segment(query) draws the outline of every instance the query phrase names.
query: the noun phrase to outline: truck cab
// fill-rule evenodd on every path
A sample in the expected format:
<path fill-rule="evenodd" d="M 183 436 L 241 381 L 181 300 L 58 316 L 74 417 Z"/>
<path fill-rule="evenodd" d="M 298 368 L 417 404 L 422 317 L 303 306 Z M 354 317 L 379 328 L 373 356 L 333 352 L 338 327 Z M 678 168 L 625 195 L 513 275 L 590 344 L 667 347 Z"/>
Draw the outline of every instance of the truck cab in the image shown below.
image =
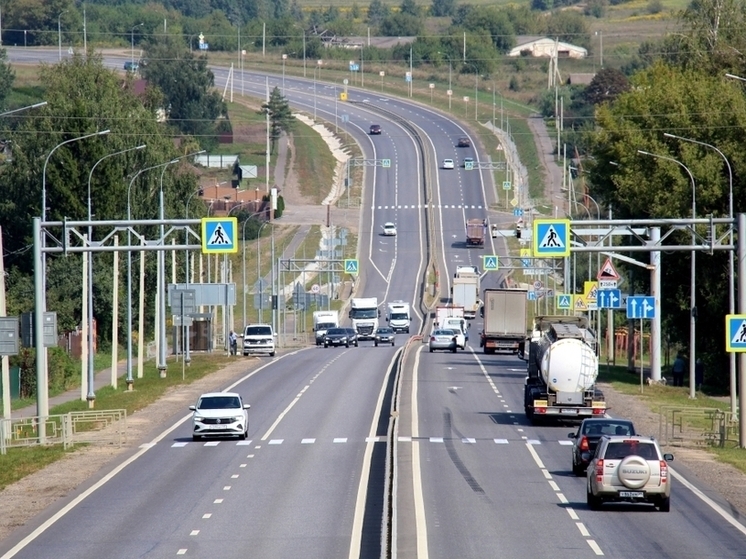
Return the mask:
<path fill-rule="evenodd" d="M 377 298 L 352 298 L 350 305 L 349 317 L 351 320 L 353 329 L 357 330 L 358 339 L 374 339 L 377 328 L 378 330 L 380 313 Z"/>
<path fill-rule="evenodd" d="M 411 320 L 410 309 L 410 305 L 403 301 L 396 301 L 389 303 L 387 307 L 386 320 L 391 328 L 396 332 L 400 332 L 409 333 Z"/>

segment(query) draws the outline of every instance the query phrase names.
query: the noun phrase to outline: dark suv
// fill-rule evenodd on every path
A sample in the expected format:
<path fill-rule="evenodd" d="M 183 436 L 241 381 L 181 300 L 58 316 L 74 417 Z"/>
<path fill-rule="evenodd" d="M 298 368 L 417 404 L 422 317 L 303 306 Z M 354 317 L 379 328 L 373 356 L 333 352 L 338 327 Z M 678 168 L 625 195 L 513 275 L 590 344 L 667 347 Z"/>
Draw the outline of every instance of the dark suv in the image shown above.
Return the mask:
<path fill-rule="evenodd" d="M 469 138 L 467 137 L 463 137 L 459 138 L 457 143 L 457 147 L 471 147 L 471 143 Z"/>
<path fill-rule="evenodd" d="M 568 434 L 568 438 L 573 439 L 572 452 L 572 471 L 577 476 L 584 475 L 587 467 L 595 452 L 598 442 L 603 435 L 637 435 L 632 422 L 628 420 L 607 418 L 588 418 L 583 420 L 577 431 Z"/>
<path fill-rule="evenodd" d="M 374 124 L 370 126 L 369 130 L 369 134 L 372 135 L 379 135 L 383 132 L 382 131 L 381 125 L 377 124 Z"/>

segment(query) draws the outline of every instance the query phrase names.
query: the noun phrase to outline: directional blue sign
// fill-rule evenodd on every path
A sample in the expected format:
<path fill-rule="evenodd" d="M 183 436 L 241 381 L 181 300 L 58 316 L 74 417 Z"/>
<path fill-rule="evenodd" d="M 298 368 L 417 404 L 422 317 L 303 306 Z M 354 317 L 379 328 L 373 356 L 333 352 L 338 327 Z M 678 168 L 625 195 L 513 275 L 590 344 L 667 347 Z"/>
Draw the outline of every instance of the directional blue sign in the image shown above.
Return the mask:
<path fill-rule="evenodd" d="M 622 308 L 622 303 L 621 290 L 617 289 L 599 289 L 596 296 L 598 308 L 617 309 Z"/>
<path fill-rule="evenodd" d="M 350 274 L 359 274 L 359 263 L 357 259 L 344 259 L 344 265 L 345 273 Z"/>
<path fill-rule="evenodd" d="M 652 296 L 629 296 L 627 300 L 627 305 L 626 309 L 628 318 L 633 319 L 651 319 L 655 318 L 655 298 Z"/>
<path fill-rule="evenodd" d="M 355 72 L 360 70 L 360 68 L 359 64 L 355 63 L 351 63 L 349 66 L 350 71 L 351 71 Z"/>
<path fill-rule="evenodd" d="M 729 352 L 746 352 L 746 315 L 726 315 L 726 350 Z"/>
<path fill-rule="evenodd" d="M 219 253 L 235 253 L 238 251 L 237 238 L 237 217 L 222 217 L 220 218 L 202 218 L 201 222 L 202 244 L 202 252 L 206 254 Z"/>
<path fill-rule="evenodd" d="M 533 301 L 537 300 L 537 293 L 534 291 L 529 291 L 528 290 L 527 295 L 528 300 Z"/>
<path fill-rule="evenodd" d="M 519 208 L 514 208 L 513 211 L 513 216 L 517 217 L 521 217 L 523 214 L 523 209 Z"/>

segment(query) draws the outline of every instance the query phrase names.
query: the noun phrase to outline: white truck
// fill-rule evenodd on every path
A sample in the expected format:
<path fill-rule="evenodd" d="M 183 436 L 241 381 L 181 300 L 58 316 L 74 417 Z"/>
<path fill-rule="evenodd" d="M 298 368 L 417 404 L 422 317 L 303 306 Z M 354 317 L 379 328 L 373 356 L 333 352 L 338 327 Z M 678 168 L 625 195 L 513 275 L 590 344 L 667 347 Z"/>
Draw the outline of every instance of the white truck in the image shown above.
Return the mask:
<path fill-rule="evenodd" d="M 527 291 L 520 289 L 484 289 L 484 304 L 482 308 L 482 312 L 484 319 L 484 327 L 481 335 L 480 344 L 485 354 L 491 354 L 496 352 L 507 351 L 514 353 L 519 353 L 524 345 L 527 333 Z"/>
<path fill-rule="evenodd" d="M 403 301 L 394 301 L 387 304 L 386 320 L 391 328 L 396 332 L 400 332 L 409 333 L 411 320 L 410 305 Z"/>
<path fill-rule="evenodd" d="M 531 337 L 527 342 L 529 346 L 527 361 L 527 373 L 524 389 L 524 406 L 527 417 L 535 423 L 543 419 L 566 420 L 581 420 L 587 417 L 604 417 L 607 408 L 602 392 L 595 387 L 598 374 L 598 360 L 596 352 L 596 336 L 585 317 L 559 316 L 540 316 L 535 318 Z"/>
<path fill-rule="evenodd" d="M 437 306 L 434 323 L 435 328 L 448 329 L 454 330 L 457 335 L 457 347 L 464 350 L 468 341 L 468 331 L 469 325 L 464 316 L 464 311 L 463 307 L 449 306 Z"/>
<path fill-rule="evenodd" d="M 323 345 L 325 335 L 328 329 L 339 327 L 339 318 L 338 311 L 326 310 L 328 311 L 317 311 L 313 312 L 313 330 L 315 334 L 315 342 L 317 346 Z"/>
<path fill-rule="evenodd" d="M 480 276 L 476 267 L 472 266 L 457 266 L 451 290 L 451 299 L 453 306 L 464 308 L 464 317 L 467 319 L 474 319 L 479 309 L 481 303 L 479 298 L 480 288 Z"/>
<path fill-rule="evenodd" d="M 352 322 L 352 328 L 356 330 L 358 334 L 358 339 L 375 339 L 375 332 L 378 328 L 379 324 L 380 311 L 378 308 L 378 301 L 376 297 L 368 298 L 351 298 L 349 317 Z"/>

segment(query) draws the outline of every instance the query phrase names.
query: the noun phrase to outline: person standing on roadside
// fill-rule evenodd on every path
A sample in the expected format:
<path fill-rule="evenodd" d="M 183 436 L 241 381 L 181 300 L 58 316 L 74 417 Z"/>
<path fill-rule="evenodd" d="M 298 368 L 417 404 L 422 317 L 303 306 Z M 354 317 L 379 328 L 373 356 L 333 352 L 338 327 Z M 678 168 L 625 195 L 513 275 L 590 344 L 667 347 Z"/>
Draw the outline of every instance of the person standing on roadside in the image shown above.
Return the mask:
<path fill-rule="evenodd" d="M 701 358 L 697 358 L 695 366 L 695 384 L 696 390 L 701 391 L 702 386 L 704 381 L 704 365 Z"/>
<path fill-rule="evenodd" d="M 234 331 L 231 330 L 229 334 L 230 354 L 231 355 L 236 355 L 237 353 L 237 337 Z"/>
<path fill-rule="evenodd" d="M 672 370 L 673 378 L 673 386 L 683 386 L 683 382 L 685 370 L 685 363 L 682 354 L 679 352 L 673 364 Z"/>

